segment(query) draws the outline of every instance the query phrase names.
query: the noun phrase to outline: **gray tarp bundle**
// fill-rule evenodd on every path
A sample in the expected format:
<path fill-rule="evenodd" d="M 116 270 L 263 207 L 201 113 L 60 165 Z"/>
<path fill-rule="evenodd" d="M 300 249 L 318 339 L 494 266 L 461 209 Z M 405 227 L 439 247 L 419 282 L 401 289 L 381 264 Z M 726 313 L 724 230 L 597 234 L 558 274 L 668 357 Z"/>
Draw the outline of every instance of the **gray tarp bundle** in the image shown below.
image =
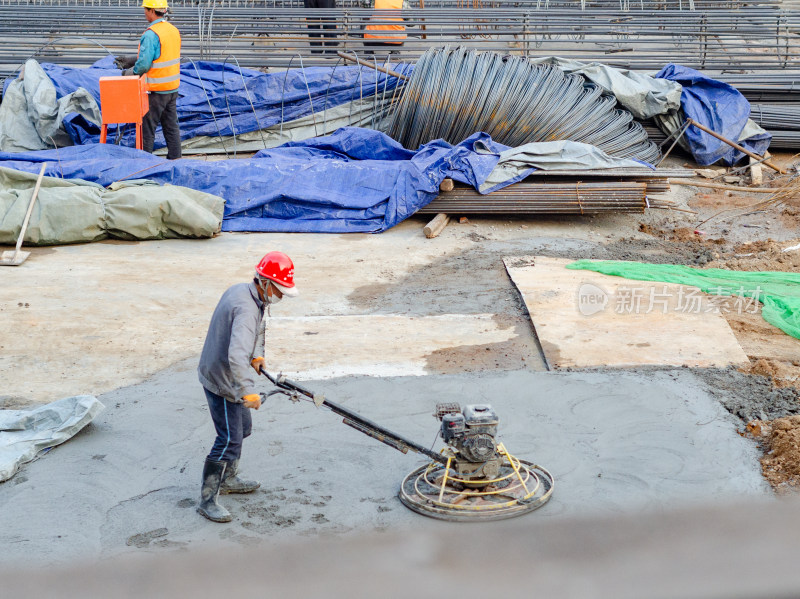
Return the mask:
<path fill-rule="evenodd" d="M 617 101 L 638 119 L 645 119 L 679 109 L 681 105 L 681 95 L 682 87 L 679 83 L 665 79 L 659 79 L 629 70 L 616 68 L 596 62 L 588 63 L 557 57 L 549 57 L 537 59 L 530 59 L 532 63 L 553 65 L 568 73 L 580 74 L 617 98 Z"/>
<path fill-rule="evenodd" d="M 92 395 L 81 395 L 62 399 L 31 410 L 0 410 L 0 482 L 10 479 L 17 471 L 22 464 L 32 461 L 44 450 L 63 443 L 71 438 L 92 421 L 104 408 L 103 404 Z"/>
<path fill-rule="evenodd" d="M 639 169 L 647 166 L 643 163 L 636 160 L 610 156 L 595 146 L 588 144 L 567 140 L 547 142 L 535 142 L 512 148 L 500 153 L 499 161 L 478 189 L 480 193 L 488 193 L 496 187 L 506 184 L 511 180 L 522 178 L 530 169 L 549 170 L 569 169 L 574 170 L 616 169 L 632 168 Z M 492 149 L 486 146 L 479 140 L 475 145 L 475 151 L 479 153 L 493 154 Z"/>
<path fill-rule="evenodd" d="M 112 185 L 109 189 L 96 184 L 77 179 L 67 180 L 44 176 L 24 240 L 25 245 L 51 245 L 97 241 L 111 237 L 126 240 L 142 240 L 186 237 L 195 238 L 211 237 L 220 231 L 225 201 L 217 196 L 183 187 L 168 185 L 161 186 L 149 181 L 129 181 Z M 0 166 L 0 244 L 15 244 L 37 179 L 36 175 Z"/>
<path fill-rule="evenodd" d="M 82 88 L 57 100 L 55 86 L 36 60 L 30 59 L 26 63 L 19 77 L 10 83 L 4 94 L 0 110 L 0 151 L 16 152 L 47 149 L 72 145 L 72 140 L 62 126 L 64 118 L 71 113 L 79 113 L 89 121 L 99 125 L 101 121 L 101 114 L 97 103 L 88 91 Z"/>

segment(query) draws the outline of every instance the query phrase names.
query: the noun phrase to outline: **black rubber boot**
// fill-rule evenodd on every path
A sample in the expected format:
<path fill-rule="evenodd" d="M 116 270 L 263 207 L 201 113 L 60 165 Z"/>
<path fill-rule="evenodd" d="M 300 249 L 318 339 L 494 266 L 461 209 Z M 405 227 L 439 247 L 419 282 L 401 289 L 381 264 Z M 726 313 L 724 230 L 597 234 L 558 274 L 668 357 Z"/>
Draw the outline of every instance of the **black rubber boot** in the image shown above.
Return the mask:
<path fill-rule="evenodd" d="M 250 493 L 256 490 L 260 487 L 260 483 L 256 481 L 244 480 L 237 476 L 238 471 L 239 459 L 229 463 L 223 476 L 223 480 L 220 489 L 220 493 L 234 493 L 241 494 Z"/>
<path fill-rule="evenodd" d="M 226 462 L 216 461 L 206 459 L 203 471 L 203 476 L 201 492 L 201 501 L 196 511 L 208 519 L 217 522 L 230 522 L 232 518 L 227 509 L 217 503 L 217 499 L 226 468 Z"/>

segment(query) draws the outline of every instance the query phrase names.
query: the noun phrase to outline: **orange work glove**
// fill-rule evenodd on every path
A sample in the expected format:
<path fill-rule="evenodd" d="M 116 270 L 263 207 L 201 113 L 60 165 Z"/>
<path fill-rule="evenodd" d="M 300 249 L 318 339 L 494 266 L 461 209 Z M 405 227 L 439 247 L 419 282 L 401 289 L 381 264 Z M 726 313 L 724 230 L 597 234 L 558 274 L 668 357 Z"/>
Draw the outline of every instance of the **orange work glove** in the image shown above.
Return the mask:
<path fill-rule="evenodd" d="M 255 370 L 259 375 L 260 373 L 260 369 L 265 366 L 265 358 L 263 357 L 256 357 L 251 360 L 251 365 Z"/>
<path fill-rule="evenodd" d="M 251 394 L 243 396 L 243 405 L 247 408 L 258 410 L 261 405 L 261 396 L 258 394 Z"/>

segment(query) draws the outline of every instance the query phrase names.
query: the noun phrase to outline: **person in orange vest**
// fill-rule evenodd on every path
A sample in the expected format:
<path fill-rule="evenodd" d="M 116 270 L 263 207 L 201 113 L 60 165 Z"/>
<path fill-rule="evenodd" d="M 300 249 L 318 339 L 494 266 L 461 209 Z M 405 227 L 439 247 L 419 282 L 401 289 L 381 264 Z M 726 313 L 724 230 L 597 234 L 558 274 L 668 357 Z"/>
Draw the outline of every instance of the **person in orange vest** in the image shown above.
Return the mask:
<path fill-rule="evenodd" d="M 399 50 L 402 46 L 407 36 L 400 12 L 403 6 L 403 0 L 375 0 L 374 8 L 377 10 L 369 20 L 377 22 L 373 24 L 368 24 L 365 29 L 363 42 L 367 52 L 374 53 L 374 48 L 383 48 Z M 399 16 L 391 16 L 396 11 Z M 398 24 L 389 24 L 394 22 Z"/>
<path fill-rule="evenodd" d="M 181 157 L 181 139 L 176 106 L 180 81 L 180 62 L 181 38 L 179 30 L 164 19 L 168 8 L 167 0 L 143 0 L 144 16 L 150 24 L 141 37 L 137 57 L 120 57 L 115 60 L 116 67 L 123 69 L 122 74 L 144 76 L 148 89 L 149 109 L 143 120 L 142 129 L 144 150 L 152 153 L 156 128 L 160 122 L 168 150 L 167 158 L 173 160 Z"/>

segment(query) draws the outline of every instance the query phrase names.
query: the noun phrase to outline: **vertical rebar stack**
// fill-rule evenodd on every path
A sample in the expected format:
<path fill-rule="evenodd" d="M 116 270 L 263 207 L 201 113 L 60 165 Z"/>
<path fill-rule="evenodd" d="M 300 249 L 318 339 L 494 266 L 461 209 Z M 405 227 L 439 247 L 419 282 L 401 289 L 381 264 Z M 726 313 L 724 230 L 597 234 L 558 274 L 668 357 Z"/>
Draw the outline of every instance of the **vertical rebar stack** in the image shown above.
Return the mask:
<path fill-rule="evenodd" d="M 602 89 L 578 75 L 566 74 L 555 66 L 534 64 L 524 59 L 490 52 L 480 53 L 459 47 L 428 50 L 418 62 L 393 113 L 388 134 L 410 149 L 439 137 L 451 143 L 458 143 L 476 131 L 487 132 L 495 141 L 514 147 L 531 142 L 570 140 L 591 144 L 614 156 L 635 158 L 653 163 L 659 158 L 659 149 L 649 141 L 645 131 L 629 112 L 616 108 L 616 98 L 602 94 Z"/>

